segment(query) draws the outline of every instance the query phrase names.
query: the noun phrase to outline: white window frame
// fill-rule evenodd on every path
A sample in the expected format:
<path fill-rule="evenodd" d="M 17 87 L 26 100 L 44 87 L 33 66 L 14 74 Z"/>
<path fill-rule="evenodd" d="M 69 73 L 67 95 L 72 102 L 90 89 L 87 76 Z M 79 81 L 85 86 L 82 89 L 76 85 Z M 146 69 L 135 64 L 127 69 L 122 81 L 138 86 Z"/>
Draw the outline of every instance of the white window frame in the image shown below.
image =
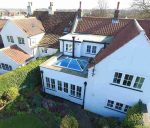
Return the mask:
<path fill-rule="evenodd" d="M 91 52 L 91 45 L 87 45 L 86 52 L 86 53 L 90 54 Z"/>
<path fill-rule="evenodd" d="M 134 75 L 126 74 L 125 74 L 122 85 L 126 86 L 131 87 L 133 79 L 134 79 Z M 125 77 L 128 75 L 128 77 L 126 79 Z M 126 80 L 126 84 L 124 83 Z M 127 84 L 130 83 L 130 85 Z M 131 77 L 133 78 L 130 78 Z"/>
<path fill-rule="evenodd" d="M 75 98 L 76 94 L 76 86 L 72 84 L 70 85 L 71 87 L 70 88 L 70 92 L 71 96 L 74 96 Z"/>
<path fill-rule="evenodd" d="M 116 110 L 118 110 L 122 111 L 123 109 L 124 104 L 119 102 L 116 102 L 115 107 Z"/>
<path fill-rule="evenodd" d="M 92 46 L 92 54 L 96 54 L 97 50 L 97 46 Z M 94 50 L 94 48 L 95 48 L 95 49 Z"/>
<path fill-rule="evenodd" d="M 113 108 L 114 106 L 115 101 L 109 100 L 107 100 L 107 107 Z"/>
<path fill-rule="evenodd" d="M 78 86 L 76 88 L 76 97 L 81 98 L 82 94 L 82 87 Z"/>
<path fill-rule="evenodd" d="M 64 82 L 64 87 L 63 91 L 66 93 L 68 93 L 68 89 L 69 85 L 67 82 Z"/>
<path fill-rule="evenodd" d="M 141 89 L 144 83 L 145 79 L 146 78 L 137 76 L 135 80 L 135 82 L 133 86 L 134 88 Z M 140 80 L 137 80 L 138 79 Z"/>
<path fill-rule="evenodd" d="M 0 68 L 7 71 L 12 71 L 12 66 L 7 64 L 1 63 L 0 64 Z"/>
<path fill-rule="evenodd" d="M 14 43 L 14 39 L 13 36 L 7 36 L 7 41 L 11 43 Z"/>
<path fill-rule="evenodd" d="M 117 72 L 115 72 L 113 80 L 113 83 L 117 84 L 121 84 L 121 80 L 123 75 L 123 73 Z M 120 76 L 121 74 L 121 78 Z M 119 81 L 119 82 L 118 83 L 118 81 Z"/>
<path fill-rule="evenodd" d="M 59 81 L 58 79 L 57 83 L 59 92 L 60 91 L 62 91 L 63 90 L 62 85 L 62 81 Z"/>
<path fill-rule="evenodd" d="M 16 38 L 18 39 L 18 43 L 21 44 L 25 44 L 25 42 L 24 38 L 20 37 Z"/>
<path fill-rule="evenodd" d="M 65 46 L 65 51 L 68 52 L 72 52 L 73 50 L 73 45 L 69 43 L 66 43 Z"/>

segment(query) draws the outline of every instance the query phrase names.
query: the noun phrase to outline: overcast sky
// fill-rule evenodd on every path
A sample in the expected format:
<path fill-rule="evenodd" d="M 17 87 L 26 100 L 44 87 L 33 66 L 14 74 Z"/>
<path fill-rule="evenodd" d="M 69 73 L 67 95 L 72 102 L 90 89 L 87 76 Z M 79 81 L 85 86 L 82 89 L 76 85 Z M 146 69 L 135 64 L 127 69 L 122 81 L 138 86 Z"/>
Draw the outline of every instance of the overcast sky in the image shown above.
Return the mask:
<path fill-rule="evenodd" d="M 95 8 L 97 5 L 97 1 L 99 0 L 0 0 L 0 8 L 26 8 L 28 1 L 32 1 L 33 3 L 33 7 L 36 8 L 47 8 L 49 6 L 49 2 L 52 1 L 54 2 L 54 5 L 56 9 L 78 9 L 79 5 L 79 1 L 82 1 L 82 8 L 87 9 Z M 120 2 L 120 9 L 130 8 L 129 7 L 131 6 L 132 0 L 119 0 Z M 107 0 L 108 2 L 108 3 L 109 8 L 113 8 L 112 9 L 116 8 L 118 0 Z"/>

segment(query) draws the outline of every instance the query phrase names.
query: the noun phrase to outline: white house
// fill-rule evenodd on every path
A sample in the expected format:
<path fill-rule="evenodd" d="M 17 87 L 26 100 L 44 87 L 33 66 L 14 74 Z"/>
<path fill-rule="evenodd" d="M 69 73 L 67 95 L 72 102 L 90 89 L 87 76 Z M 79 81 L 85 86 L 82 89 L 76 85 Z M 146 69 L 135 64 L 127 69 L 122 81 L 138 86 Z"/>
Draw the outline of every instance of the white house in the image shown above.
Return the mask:
<path fill-rule="evenodd" d="M 37 46 L 40 41 L 43 37 L 45 33 L 45 31 L 43 27 L 41 22 L 34 17 L 28 17 L 30 18 L 16 19 L 12 20 L 8 20 L 7 22 L 4 26 L 1 32 L 2 39 L 4 44 L 4 47 L 7 47 L 15 44 L 30 55 L 30 56 L 37 57 L 38 57 L 38 50 Z"/>
<path fill-rule="evenodd" d="M 31 61 L 32 57 L 25 52 L 16 45 L 12 45 L 9 47 L 5 47 L 7 48 L 0 49 L 0 74 L 6 73 L 19 67 L 23 66 L 27 64 Z"/>
<path fill-rule="evenodd" d="M 7 21 L 8 20 L 0 19 L 0 48 L 1 48 L 5 47 L 3 45 L 3 41 L 1 37 L 1 31 L 3 27 Z"/>
<path fill-rule="evenodd" d="M 150 87 L 149 85 L 150 81 L 149 69 L 150 61 L 147 56 L 150 55 L 149 27 L 146 27 L 150 22 L 149 20 L 120 19 L 118 17 L 118 11 L 114 11 L 116 12 L 114 18 L 83 17 L 82 16 L 82 20 L 78 20 L 76 27 L 73 32 L 59 38 L 60 46 L 60 53 L 54 56 L 44 63 L 40 65 L 41 74 L 43 89 L 43 91 L 49 94 L 63 98 L 78 104 L 83 105 L 84 109 L 88 110 L 95 113 L 106 116 L 111 116 L 116 117 L 123 118 L 129 108 L 136 104 L 140 99 L 147 107 L 148 113 L 150 114 L 150 97 L 149 93 Z"/>

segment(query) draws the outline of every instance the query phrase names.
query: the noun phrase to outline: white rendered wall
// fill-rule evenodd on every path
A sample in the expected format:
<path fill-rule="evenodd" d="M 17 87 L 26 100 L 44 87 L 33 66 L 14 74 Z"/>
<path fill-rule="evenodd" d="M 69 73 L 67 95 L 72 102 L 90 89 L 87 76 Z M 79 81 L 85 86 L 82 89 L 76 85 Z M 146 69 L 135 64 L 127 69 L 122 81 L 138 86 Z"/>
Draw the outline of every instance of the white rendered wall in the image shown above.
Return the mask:
<path fill-rule="evenodd" d="M 100 114 L 105 116 L 124 117 L 125 114 L 120 113 L 106 108 L 105 107 L 108 99 L 122 103 L 126 105 L 130 105 L 131 106 L 138 102 L 140 98 L 144 103 L 148 105 L 148 110 L 150 110 L 150 85 L 149 87 L 150 79 L 150 70 L 149 66 L 150 64 L 150 60 L 148 57 L 150 54 L 150 44 L 146 38 L 143 32 L 141 32 L 141 34 L 136 37 L 128 43 L 110 55 L 100 62 L 95 66 L 95 74 L 94 76 L 90 75 L 92 74 L 92 67 L 89 71 L 89 76 L 86 94 L 85 105 L 85 109 L 86 109 L 95 113 Z M 137 91 L 111 85 L 111 84 L 113 80 L 115 71 L 116 72 L 120 72 L 124 74 L 126 73 L 132 75 L 144 77 L 145 79 L 144 83 L 141 89 L 144 92 L 139 92 Z M 132 83 L 132 85 L 135 81 L 135 77 Z"/>
<path fill-rule="evenodd" d="M 91 42 L 92 43 L 88 42 L 84 42 L 83 44 L 82 42 L 81 51 L 81 56 L 91 57 L 95 57 L 98 52 L 104 47 L 104 44 L 93 43 Z M 87 52 L 87 45 L 90 45 L 91 47 L 91 52 L 92 50 L 92 46 L 96 46 L 97 47 L 96 52 L 96 54 L 88 53 Z"/>
<path fill-rule="evenodd" d="M 12 70 L 13 70 L 19 67 L 20 66 L 22 66 L 18 64 L 7 56 L 0 51 L 0 63 L 8 64 L 8 65 L 12 66 Z M 0 69 L 0 74 L 6 73 L 10 71 L 4 70 L 1 68 Z"/>
<path fill-rule="evenodd" d="M 38 34 L 34 36 L 32 36 L 28 38 L 29 46 L 31 48 L 38 45 L 36 44 L 40 44 L 39 43 L 43 37 L 44 35 L 44 33 L 40 33 L 42 34 Z"/>
<path fill-rule="evenodd" d="M 92 43 L 93 42 L 89 43 L 91 42 L 85 42 L 81 43 L 75 42 L 75 56 L 78 57 L 84 56 L 87 57 L 95 57 L 98 52 L 104 47 L 104 44 Z M 67 52 L 66 49 L 66 44 L 72 44 L 72 41 L 64 41 L 60 40 L 60 52 L 63 52 L 64 54 L 65 55 L 72 56 L 72 52 Z M 91 47 L 91 52 L 92 50 L 92 46 L 96 46 L 97 47 L 96 52 L 96 54 L 88 53 L 87 52 L 87 45 L 90 45 Z M 63 45 L 64 43 L 64 47 Z"/>
<path fill-rule="evenodd" d="M 68 93 L 62 92 L 64 91 L 60 91 L 59 92 L 58 87 L 56 84 L 56 89 L 57 90 L 53 91 L 49 89 L 46 89 L 46 91 L 45 89 L 46 93 L 51 94 L 55 96 L 56 96 L 66 99 L 75 103 L 80 104 L 82 105 L 83 103 L 84 87 L 84 82 L 88 79 L 80 77 L 73 75 L 68 74 L 61 72 L 49 69 L 48 69 L 41 67 L 40 66 L 40 70 L 43 71 L 44 85 L 46 88 L 46 79 L 45 79 L 46 77 L 50 78 L 64 82 L 70 83 L 69 84 L 68 89 Z M 82 87 L 82 94 L 81 99 L 78 99 L 70 96 L 70 84 L 74 84 L 74 85 Z M 57 81 L 54 82 L 57 83 Z"/>
<path fill-rule="evenodd" d="M 34 52 L 32 47 L 36 45 L 37 45 L 44 35 L 44 33 L 39 34 L 34 36 L 28 37 L 28 35 L 14 23 L 12 22 L 14 21 L 9 20 L 4 26 L 1 32 L 2 37 L 4 45 L 4 47 L 7 47 L 15 44 L 21 48 L 23 50 L 32 56 L 34 55 L 32 54 L 36 52 L 35 50 Z M 24 38 L 25 44 L 19 44 L 18 41 L 18 37 L 20 37 Z M 7 37 L 8 36 L 13 36 L 14 42 L 15 43 L 12 43 L 8 42 Z M 35 43 L 34 44 L 31 42 L 35 41 Z"/>
<path fill-rule="evenodd" d="M 47 49 L 47 53 L 44 52 L 45 47 L 38 47 L 39 51 L 39 57 L 42 57 L 51 55 L 55 54 L 58 50 L 59 49 L 49 48 L 45 48 Z"/>

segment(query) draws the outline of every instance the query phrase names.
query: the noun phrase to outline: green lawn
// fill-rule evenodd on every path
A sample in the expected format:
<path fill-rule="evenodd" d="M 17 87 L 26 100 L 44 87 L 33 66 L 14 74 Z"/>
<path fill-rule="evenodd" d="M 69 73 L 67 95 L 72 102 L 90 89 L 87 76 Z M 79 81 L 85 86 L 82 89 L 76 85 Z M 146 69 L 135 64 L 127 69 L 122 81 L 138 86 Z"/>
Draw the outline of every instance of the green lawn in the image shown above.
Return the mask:
<path fill-rule="evenodd" d="M 31 114 L 22 114 L 15 116 L 6 120 L 0 120 L 0 128 L 45 128 L 44 124 L 37 118 L 33 115 Z"/>

